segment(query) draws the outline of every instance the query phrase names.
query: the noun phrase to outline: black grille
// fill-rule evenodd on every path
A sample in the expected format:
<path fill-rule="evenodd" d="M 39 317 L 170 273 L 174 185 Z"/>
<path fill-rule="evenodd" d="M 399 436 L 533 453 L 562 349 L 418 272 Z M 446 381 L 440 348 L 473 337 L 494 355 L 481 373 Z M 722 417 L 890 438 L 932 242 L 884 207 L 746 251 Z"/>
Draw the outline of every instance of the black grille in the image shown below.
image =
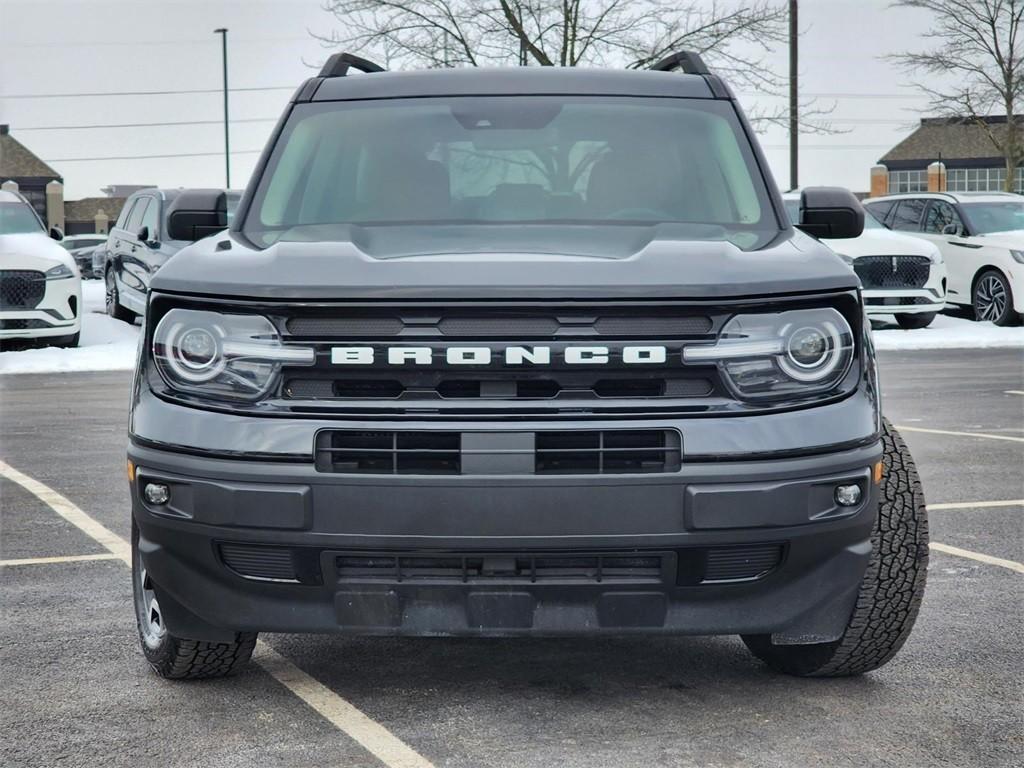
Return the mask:
<path fill-rule="evenodd" d="M 724 582 L 752 580 L 762 577 L 778 566 L 782 559 L 783 544 L 757 544 L 755 545 L 708 549 L 703 582 Z"/>
<path fill-rule="evenodd" d="M 657 583 L 662 582 L 666 555 L 661 553 L 536 553 L 495 552 L 491 553 L 445 553 L 416 555 L 391 553 L 344 553 L 334 557 L 338 581 L 439 582 L 475 583 L 480 582 L 582 582 L 620 584 L 629 583 Z"/>
<path fill-rule="evenodd" d="M 896 306 L 919 305 L 927 305 L 936 303 L 937 300 L 930 299 L 925 297 L 878 296 L 880 297 L 866 297 L 865 304 L 869 306 Z"/>
<path fill-rule="evenodd" d="M 865 289 L 912 288 L 921 288 L 927 283 L 930 272 L 930 258 L 923 256 L 866 256 L 854 259 L 854 270 Z"/>
<path fill-rule="evenodd" d="M 675 472 L 680 468 L 682 448 L 679 433 L 673 430 L 611 430 L 543 431 L 511 434 L 493 433 L 474 433 L 468 447 L 463 433 L 452 431 L 389 431 L 323 430 L 317 434 L 315 452 L 317 469 L 322 472 L 365 474 L 624 474 Z"/>
<path fill-rule="evenodd" d="M 708 333 L 714 323 L 707 315 L 682 315 L 674 312 L 642 310 L 637 313 L 628 311 L 563 309 L 512 312 L 499 310 L 485 315 L 466 310 L 458 311 L 435 308 L 410 308 L 399 310 L 364 310 L 350 316 L 319 316 L 291 318 L 286 325 L 288 333 L 296 337 L 358 339 L 400 337 L 421 339 L 432 336 L 447 338 L 512 338 L 519 340 L 555 338 L 618 337 L 664 338 L 689 337 Z"/>
<path fill-rule="evenodd" d="M 45 293 L 46 283 L 44 274 L 40 271 L 20 270 L 0 270 L 0 309 L 7 310 L 17 310 L 34 309 L 41 301 Z"/>
<path fill-rule="evenodd" d="M 291 549 L 278 547 L 227 543 L 221 543 L 220 548 L 222 559 L 227 566 L 243 577 L 252 579 L 299 582 L 299 580 L 293 560 Z"/>
<path fill-rule="evenodd" d="M 40 329 L 52 327 L 51 325 L 40 319 L 32 319 L 16 318 L 14 319 L 0 320 L 0 330 L 17 330 Z"/>

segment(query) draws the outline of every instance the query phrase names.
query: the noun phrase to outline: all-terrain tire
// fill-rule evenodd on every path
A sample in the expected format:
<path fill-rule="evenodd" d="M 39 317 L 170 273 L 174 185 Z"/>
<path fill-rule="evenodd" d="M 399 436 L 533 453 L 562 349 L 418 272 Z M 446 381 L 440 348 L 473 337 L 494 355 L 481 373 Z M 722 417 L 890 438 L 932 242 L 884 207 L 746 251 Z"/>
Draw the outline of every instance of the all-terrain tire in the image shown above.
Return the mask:
<path fill-rule="evenodd" d="M 928 537 L 926 509 L 920 481 L 912 458 L 902 438 L 888 421 L 883 422 L 884 471 L 877 520 L 871 537 L 872 551 L 853 612 L 842 637 L 834 642 L 806 645 L 774 645 L 770 635 L 745 635 L 741 637 L 753 654 L 774 669 L 793 675 L 813 677 L 835 677 L 857 675 L 877 669 L 892 659 L 904 644 L 915 622 L 924 593 L 928 560 Z"/>
<path fill-rule="evenodd" d="M 140 643 L 146 659 L 154 671 L 161 677 L 169 679 L 195 679 L 224 677 L 235 673 L 249 661 L 257 640 L 257 633 L 236 633 L 234 641 L 217 643 L 182 638 L 173 634 L 160 622 L 154 627 L 153 612 L 156 601 L 147 585 L 147 577 L 138 548 L 138 531 L 133 520 L 132 541 L 132 573 L 134 602 Z"/>

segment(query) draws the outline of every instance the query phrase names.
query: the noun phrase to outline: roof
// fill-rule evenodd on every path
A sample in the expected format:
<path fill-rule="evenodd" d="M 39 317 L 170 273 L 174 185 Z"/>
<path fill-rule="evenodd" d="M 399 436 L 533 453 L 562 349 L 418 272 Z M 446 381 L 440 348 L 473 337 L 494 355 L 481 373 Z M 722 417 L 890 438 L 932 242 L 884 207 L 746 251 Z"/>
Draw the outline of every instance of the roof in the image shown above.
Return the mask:
<path fill-rule="evenodd" d="M 314 93 L 312 101 L 434 96 L 487 95 L 562 95 L 566 94 L 698 98 L 713 98 L 714 94 L 703 76 L 669 72 L 641 70 L 611 70 L 570 67 L 533 67 L 469 68 L 399 71 L 350 75 L 324 79 Z"/>
<path fill-rule="evenodd" d="M 74 201 L 65 201 L 64 210 L 65 221 L 92 222 L 99 211 L 102 210 L 109 220 L 113 220 L 117 218 L 127 198 L 119 197 L 107 197 L 89 197 Z"/>
<path fill-rule="evenodd" d="M 44 162 L 11 135 L 7 125 L 0 125 L 0 180 L 12 178 L 32 178 L 61 179 L 61 175 Z"/>
<path fill-rule="evenodd" d="M 929 163 L 942 158 L 947 164 L 958 159 L 966 160 L 1000 158 L 1000 153 L 989 138 L 984 127 L 966 118 L 925 118 L 913 133 L 894 147 L 880 159 L 880 163 L 919 161 Z M 988 127 L 1000 141 L 1006 130 L 1006 119 L 993 116 L 984 119 Z M 1017 119 L 1024 120 L 1024 116 Z"/>
<path fill-rule="evenodd" d="M 902 193 L 871 198 L 869 202 L 873 202 L 914 198 L 951 200 L 958 203 L 965 202 L 1006 202 L 1010 199 L 1019 199 L 1023 197 L 1015 193 L 1005 192 L 923 192 L 921 193 Z"/>

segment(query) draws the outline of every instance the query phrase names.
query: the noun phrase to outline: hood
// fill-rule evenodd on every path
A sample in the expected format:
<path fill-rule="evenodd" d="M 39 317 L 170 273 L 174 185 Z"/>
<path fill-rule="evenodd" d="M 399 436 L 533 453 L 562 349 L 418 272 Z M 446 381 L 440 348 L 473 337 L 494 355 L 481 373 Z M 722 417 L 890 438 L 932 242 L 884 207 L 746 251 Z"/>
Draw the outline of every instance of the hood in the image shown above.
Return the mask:
<path fill-rule="evenodd" d="M 34 270 L 45 271 L 62 263 L 77 273 L 76 263 L 71 254 L 45 233 L 22 233 L 20 234 L 0 234 L 0 268 L 7 270 Z"/>
<path fill-rule="evenodd" d="M 934 258 L 938 256 L 938 248 L 932 243 L 922 238 L 902 234 L 883 229 L 866 229 L 859 237 L 848 239 L 827 239 L 822 241 L 834 251 L 855 259 L 859 257 L 874 255 L 892 256 L 897 255 L 919 255 Z"/>
<path fill-rule="evenodd" d="M 207 238 L 184 249 L 162 267 L 152 280 L 152 290 L 203 295 L 275 299 L 331 300 L 336 299 L 400 300 L 419 299 L 504 299 L 649 298 L 738 298 L 790 293 L 855 289 L 859 285 L 853 272 L 825 246 L 795 230 L 783 231 L 772 243 L 758 250 L 745 251 L 724 240 L 694 240 L 694 228 L 681 225 L 637 226 L 467 225 L 433 226 L 346 227 L 344 234 L 332 229 L 330 242 L 310 233 L 311 242 L 281 242 L 261 250 L 247 245 L 235 232 Z M 706 236 L 716 228 L 703 228 Z"/>
<path fill-rule="evenodd" d="M 986 245 L 1003 246 L 1009 249 L 1020 250 L 1024 250 L 1024 230 L 1012 230 L 1010 231 L 997 232 L 976 236 Z"/>

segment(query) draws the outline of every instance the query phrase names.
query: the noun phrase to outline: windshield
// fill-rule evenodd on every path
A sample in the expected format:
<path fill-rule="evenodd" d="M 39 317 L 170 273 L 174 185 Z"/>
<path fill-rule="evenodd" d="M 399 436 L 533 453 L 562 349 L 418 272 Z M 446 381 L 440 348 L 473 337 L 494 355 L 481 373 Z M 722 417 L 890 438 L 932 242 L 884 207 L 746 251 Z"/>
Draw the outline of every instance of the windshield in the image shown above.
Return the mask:
<path fill-rule="evenodd" d="M 43 231 L 42 225 L 29 205 L 22 202 L 0 202 L 0 234 L 13 234 L 34 233 Z"/>
<path fill-rule="evenodd" d="M 543 224 L 633 225 L 684 224 L 688 239 L 728 240 L 745 249 L 758 247 L 779 231 L 762 179 L 731 104 L 709 100 L 531 96 L 435 98 L 297 105 L 267 165 L 242 229 L 257 244 L 268 245 L 279 240 L 344 239 L 352 236 L 348 226 Z"/>
<path fill-rule="evenodd" d="M 1017 230 L 1024 230 L 1024 201 L 1008 201 L 1004 202 L 972 202 L 960 203 L 971 231 L 977 234 L 981 234 Z"/>

